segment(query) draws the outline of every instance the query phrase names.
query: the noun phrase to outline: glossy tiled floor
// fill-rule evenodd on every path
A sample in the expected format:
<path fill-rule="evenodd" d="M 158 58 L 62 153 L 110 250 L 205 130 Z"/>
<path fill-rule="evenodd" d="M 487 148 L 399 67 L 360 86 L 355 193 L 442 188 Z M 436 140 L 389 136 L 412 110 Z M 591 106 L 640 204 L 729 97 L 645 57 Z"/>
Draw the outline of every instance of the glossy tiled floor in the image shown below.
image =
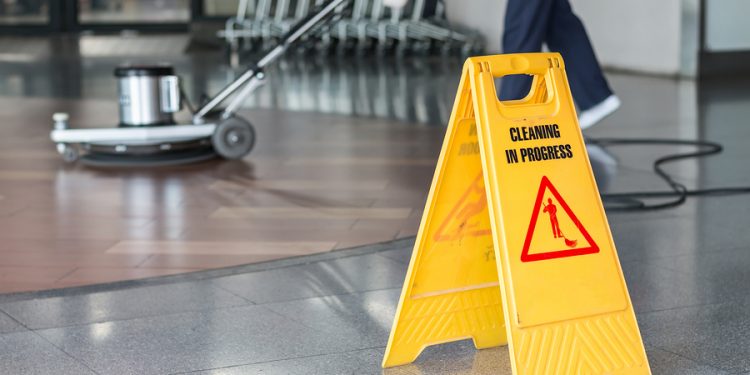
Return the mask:
<path fill-rule="evenodd" d="M 17 132 L 30 135 L 27 144 L 17 137 L 2 144 L 9 152 L 0 158 L 0 192 L 8 209 L 1 244 L 3 252 L 34 254 L 37 264 L 1 271 L 3 279 L 44 276 L 59 281 L 55 261 L 95 261 L 100 254 L 122 256 L 113 266 L 96 265 L 91 272 L 107 276 L 147 252 L 147 259 L 183 259 L 198 252 L 206 263 L 214 256 L 202 253 L 220 250 L 230 254 L 249 249 L 280 255 L 315 251 L 297 246 L 316 242 L 315 233 L 334 224 L 311 215 L 307 202 L 347 202 L 319 213 L 350 216 L 367 212 L 364 228 L 386 220 L 407 220 L 419 217 L 419 198 L 401 195 L 426 191 L 441 128 L 422 125 L 416 116 L 399 123 L 393 115 L 365 119 L 329 114 L 298 113 L 282 101 L 251 113 L 275 126 L 261 127 L 262 135 L 277 142 L 259 147 L 257 160 L 251 157 L 252 173 L 235 165 L 213 164 L 169 171 L 164 177 L 142 173 L 107 172 L 64 168 L 42 148 L 48 109 L 100 107 L 84 95 L 67 103 L 61 100 L 4 98 L 0 118 Z M 467 341 L 428 348 L 415 364 L 382 371 L 379 367 L 412 244 L 409 238 L 399 241 L 244 266 L 105 285 L 0 296 L 0 373 L 133 374 L 510 374 L 506 347 L 476 351 Z M 746 195 L 696 199 L 672 210 L 630 213 L 607 213 L 654 374 L 750 374 L 750 246 L 750 232 L 746 231 L 750 200 Z M 750 117 L 750 96 L 743 82 L 716 82 L 698 86 L 693 82 L 627 75 L 610 75 L 612 84 L 625 103 L 620 111 L 585 134 L 589 137 L 615 136 L 701 138 L 721 142 L 727 148 L 722 155 L 668 167 L 690 187 L 750 184 L 746 160 L 750 155 L 745 144 L 750 132 L 743 120 Z M 629 147 L 606 149 L 589 148 L 599 185 L 607 192 L 664 188 L 649 170 L 652 158 L 674 149 Z M 243 221 L 230 224 L 226 220 L 250 220 L 282 216 L 274 225 L 311 225 L 295 246 L 279 246 L 269 242 L 225 244 L 226 236 L 255 235 Z M 353 203 L 378 182 L 363 183 L 387 172 L 390 187 L 404 189 L 359 212 Z M 305 148 L 305 143 L 321 141 L 316 130 L 330 127 L 343 142 L 355 142 L 347 151 Z M 39 212 L 13 226 L 15 194 L 28 191 L 41 201 L 28 201 L 17 210 L 34 207 Z M 329 180 L 351 184 L 347 194 L 318 197 L 320 184 Z M 274 148 L 286 139 L 276 133 L 298 135 L 279 164 Z M 176 207 L 153 204 L 173 189 L 184 194 Z M 113 197 L 131 197 L 142 205 L 112 205 L 104 214 L 97 208 L 110 203 Z M 239 199 L 262 189 L 277 192 L 269 201 Z M 80 223 L 59 221 L 54 215 L 70 211 L 82 214 Z M 149 237 L 143 233 L 168 233 L 173 224 L 182 229 L 178 238 Z M 287 120 L 316 124 L 315 132 L 304 125 L 284 133 Z M 381 144 L 362 146 L 355 131 L 361 131 Z M 305 186 L 305 200 L 279 186 Z M 110 114 L 81 111 L 92 124 Z M 194 216 L 183 214 L 192 198 L 199 209 Z M 19 123 L 17 109 L 26 103 L 29 109 Z M 31 236 L 50 231 L 55 235 L 40 241 Z M 32 161 L 18 169 L 20 154 Z M 256 233 L 275 233 L 271 224 Z M 88 188 L 86 199 L 73 193 Z M 285 242 L 295 234 L 281 230 Z M 375 150 L 394 142 L 382 155 Z M 39 273 L 46 261 L 50 274 Z M 429 94 L 424 103 L 439 102 Z M 74 233 L 86 241 L 69 238 Z"/>
<path fill-rule="evenodd" d="M 440 142 L 440 128 L 418 127 L 375 119 L 351 119 L 343 116 L 258 109 L 247 114 L 257 123 L 259 146 L 245 161 L 212 161 L 184 167 L 114 171 L 64 165 L 48 140 L 48 114 L 56 108 L 78 108 L 71 115 L 90 123 L 107 118 L 113 103 L 82 99 L 71 104 L 44 98 L 3 98 L 0 115 L 8 119 L 0 129 L 4 136 L 0 148 L 0 253 L 0 293 L 105 282 L 242 264 L 339 249 L 414 235 Z"/>
<path fill-rule="evenodd" d="M 25 291 L 165 275 L 316 253 L 414 235 L 442 138 L 441 124 L 454 89 L 435 91 L 432 73 L 451 78 L 440 84 L 449 84 L 460 62 L 440 63 L 419 60 L 355 66 L 339 59 L 308 59 L 294 54 L 269 71 L 269 85 L 252 98 L 243 114 L 258 127 L 258 144 L 245 160 L 234 162 L 213 161 L 184 167 L 130 170 L 104 170 L 64 165 L 49 141 L 50 117 L 54 111 L 69 111 L 74 127 L 111 126 L 116 120 L 116 83 L 111 72 L 121 61 L 173 61 L 184 75 L 188 90 L 215 92 L 237 73 L 223 65 L 220 53 L 214 51 L 183 54 L 188 39 L 180 36 L 126 38 L 108 37 L 4 39 L 0 49 L 0 136 L 0 282 L 0 292 Z"/>
<path fill-rule="evenodd" d="M 117 284 L 0 297 L 0 369 L 1 373 L 130 374 L 381 374 L 510 374 L 507 349 L 503 347 L 476 351 L 469 341 L 429 347 L 414 364 L 386 370 L 379 367 L 413 242 L 407 239 L 390 243 L 235 268 Z M 719 244 L 726 231 L 720 221 L 658 215 L 609 215 L 651 365 L 654 374 L 750 374 L 747 345 L 750 302 L 746 294 L 750 263 L 746 247 Z M 729 215 L 746 211 L 748 206 L 720 198 L 712 207 Z M 696 225 L 702 228 L 704 242 L 694 242 Z"/>

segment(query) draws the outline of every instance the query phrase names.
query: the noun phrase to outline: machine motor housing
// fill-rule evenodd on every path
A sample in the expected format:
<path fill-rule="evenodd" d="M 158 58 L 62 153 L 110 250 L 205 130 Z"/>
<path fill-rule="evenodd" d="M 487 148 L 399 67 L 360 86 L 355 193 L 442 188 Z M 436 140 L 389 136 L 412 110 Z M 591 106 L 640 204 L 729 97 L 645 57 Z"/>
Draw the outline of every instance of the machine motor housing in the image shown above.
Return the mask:
<path fill-rule="evenodd" d="M 119 112 L 120 126 L 128 127 L 137 126 L 148 126 L 171 125 L 176 124 L 172 114 L 181 110 L 182 103 L 179 84 L 179 77 L 175 75 L 173 67 L 169 65 L 124 65 L 116 68 L 114 74 L 118 82 Z"/>

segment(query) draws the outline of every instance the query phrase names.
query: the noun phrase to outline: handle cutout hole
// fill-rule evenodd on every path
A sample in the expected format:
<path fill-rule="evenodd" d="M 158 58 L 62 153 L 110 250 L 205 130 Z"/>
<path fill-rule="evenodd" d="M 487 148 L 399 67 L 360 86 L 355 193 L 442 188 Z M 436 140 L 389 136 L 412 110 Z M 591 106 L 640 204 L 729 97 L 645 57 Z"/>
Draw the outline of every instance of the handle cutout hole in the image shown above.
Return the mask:
<path fill-rule="evenodd" d="M 550 98 L 544 76 L 538 75 L 515 74 L 495 78 L 495 87 L 497 91 L 499 101 L 506 105 L 529 104 L 539 104 L 546 103 Z"/>

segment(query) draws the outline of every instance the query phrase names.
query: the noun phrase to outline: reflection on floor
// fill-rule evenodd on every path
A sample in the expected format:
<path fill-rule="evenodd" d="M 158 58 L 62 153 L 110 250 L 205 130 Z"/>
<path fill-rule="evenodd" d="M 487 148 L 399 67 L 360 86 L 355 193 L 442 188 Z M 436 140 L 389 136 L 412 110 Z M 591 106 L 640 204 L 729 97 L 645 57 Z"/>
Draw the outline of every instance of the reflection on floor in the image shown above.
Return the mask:
<path fill-rule="evenodd" d="M 124 0 L 122 1 L 94 2 L 83 2 L 78 5 L 78 22 L 83 24 L 94 23 L 130 23 L 134 22 L 143 23 L 154 23 L 185 22 L 190 20 L 190 5 L 187 0 L 162 0 L 158 1 L 130 0 Z"/>
<path fill-rule="evenodd" d="M 356 56 L 321 56 L 291 52 L 282 61 L 267 68 L 267 85 L 246 102 L 248 108 L 269 108 L 384 118 L 436 126 L 447 123 L 462 64 L 461 58 L 441 58 L 437 57 L 397 59 L 392 57 Z M 132 37 L 106 36 L 83 36 L 75 38 L 0 39 L 0 68 L 4 74 L 0 78 L 0 95 L 32 97 L 92 98 L 116 100 L 116 83 L 113 76 L 113 67 L 124 62 L 155 63 L 172 63 L 183 77 L 185 89 L 195 101 L 204 95 L 216 93 L 225 85 L 240 74 L 242 69 L 233 69 L 227 66 L 221 54 L 215 51 L 184 54 L 184 50 L 189 47 L 189 39 L 180 35 Z M 250 55 L 244 61 L 249 64 L 253 59 Z"/>
<path fill-rule="evenodd" d="M 104 171 L 63 165 L 48 139 L 52 112 L 68 111 L 75 127 L 111 126 L 117 117 L 113 67 L 124 60 L 173 61 L 184 74 L 188 91 L 215 92 L 238 73 L 223 66 L 218 52 L 183 54 L 188 41 L 184 36 L 119 37 L 113 36 L 84 36 L 77 38 L 5 39 L 0 48 L 0 82 L 2 126 L 0 130 L 0 224 L 5 230 L 0 233 L 0 292 L 26 291 L 172 274 L 322 252 L 415 235 L 440 144 L 454 89 L 435 89 L 454 81 L 461 61 L 411 61 L 382 64 L 364 59 L 357 66 L 335 57 L 315 59 L 294 55 L 268 71 L 269 84 L 247 103 L 250 109 L 242 113 L 257 126 L 259 139 L 256 150 L 242 162 L 212 162 L 178 168 Z"/>
<path fill-rule="evenodd" d="M 343 90 L 323 79 L 345 64 L 298 64 L 318 70 L 306 74 L 311 84 L 300 84 L 302 74 L 278 75 L 245 113 L 259 127 L 259 149 L 240 163 L 215 162 L 164 170 L 98 170 L 63 166 L 47 139 L 52 111 L 66 110 L 84 127 L 112 123 L 115 109 L 111 66 L 124 57 L 85 56 L 22 60 L 31 55 L 0 52 L 0 81 L 0 124 L 0 289 L 13 291 L 145 277 L 311 253 L 319 254 L 238 267 L 107 285 L 0 296 L 0 373 L 227 374 L 260 373 L 377 374 L 409 256 L 411 239 L 335 252 L 327 250 L 414 234 L 442 136 L 440 108 L 449 108 L 461 62 L 411 63 L 413 67 L 433 66 L 437 69 L 394 70 L 383 78 L 342 69 Z M 746 289 L 750 280 L 750 232 L 746 230 L 750 199 L 744 196 L 694 199 L 673 210 L 608 215 L 654 374 L 750 374 L 750 300 Z M 609 76 L 624 105 L 615 115 L 585 133 L 587 137 L 672 137 L 706 139 L 724 143 L 726 153 L 702 161 L 681 163 L 667 168 L 690 187 L 748 184 L 747 173 L 750 97 L 743 82 L 716 82 L 698 86 L 693 82 L 615 74 Z M 680 148 L 621 147 L 589 150 L 601 189 L 609 192 L 665 188 L 650 170 L 654 157 Z M 505 348 L 476 351 L 465 341 L 428 349 L 415 364 L 383 372 L 387 374 L 510 373 Z M 229 76 L 227 69 L 209 70 L 211 57 L 175 58 L 188 74 L 192 92 L 213 91 Z M 383 98 L 405 109 L 371 113 L 369 118 L 345 116 L 366 108 L 381 108 Z M 360 66 L 365 72 L 385 69 L 372 62 Z M 375 91 L 369 83 L 386 81 L 384 91 Z"/>
<path fill-rule="evenodd" d="M 184 75 L 190 92 L 215 92 L 237 73 L 223 66 L 217 53 L 182 53 L 187 41 L 182 35 L 132 38 L 86 36 L 77 38 L 6 39 L 0 48 L 0 93 L 7 96 L 0 99 L 0 226 L 0 292 L 34 290 L 163 275 L 262 261 L 326 251 L 413 235 L 416 231 L 460 71 L 459 59 L 341 59 L 335 56 L 315 59 L 293 55 L 269 71 L 269 84 L 247 103 L 245 114 L 259 129 L 258 149 L 242 162 L 212 162 L 179 168 L 105 171 L 63 165 L 47 138 L 51 112 L 67 110 L 76 126 L 107 126 L 116 118 L 115 85 L 111 67 L 124 60 L 173 61 Z M 742 118 L 742 106 L 731 107 L 745 98 L 740 84 L 727 94 L 706 89 L 698 96 L 694 82 L 611 74 L 612 83 L 625 103 L 619 112 L 587 132 L 586 136 L 629 136 L 704 137 L 726 142 L 727 155 L 698 163 L 686 162 L 669 168 L 686 183 L 700 186 L 706 181 L 742 182 L 743 127 L 732 126 L 731 118 Z M 662 183 L 650 172 L 650 161 L 668 149 L 632 148 L 601 150 L 589 147 L 602 191 L 663 188 Z"/>
<path fill-rule="evenodd" d="M 50 113 L 65 107 L 85 125 L 105 123 L 115 110 L 114 103 L 86 100 L 64 102 L 60 100 L 5 98 L 0 113 L 7 121 L 0 129 L 0 193 L 4 197 L 0 204 L 0 292 L 42 289 L 146 277 L 242 264 L 339 249 L 413 235 L 416 230 L 442 136 L 440 128 L 417 127 L 374 119 L 354 119 L 337 115 L 257 110 L 245 114 L 258 126 L 258 148 L 244 161 L 215 161 L 167 169 L 103 170 L 64 165 L 47 138 Z"/>
<path fill-rule="evenodd" d="M 468 341 L 429 347 L 413 364 L 385 370 L 379 369 L 414 240 L 407 239 L 384 244 L 241 267 L 117 284 L 0 297 L 0 373 L 109 374 L 382 374 L 511 374 L 507 346 L 476 351 Z M 653 374 L 746 374 L 750 371 L 749 318 L 750 300 L 745 289 L 750 278 L 750 255 L 747 251 L 748 236 L 741 223 L 729 224 L 749 209 L 747 200 L 721 198 L 699 201 L 666 215 L 655 213 L 634 215 L 609 215 Z"/>

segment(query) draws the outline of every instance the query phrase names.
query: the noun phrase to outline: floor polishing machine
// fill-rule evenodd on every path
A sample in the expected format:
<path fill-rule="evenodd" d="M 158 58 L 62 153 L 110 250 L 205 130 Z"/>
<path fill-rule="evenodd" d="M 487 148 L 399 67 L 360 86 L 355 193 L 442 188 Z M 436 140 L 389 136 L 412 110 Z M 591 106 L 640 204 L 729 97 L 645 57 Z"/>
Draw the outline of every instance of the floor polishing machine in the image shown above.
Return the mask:
<path fill-rule="evenodd" d="M 172 115 L 182 109 L 184 100 L 179 78 L 172 67 L 167 65 L 130 65 L 116 67 L 115 74 L 118 84 L 120 126 L 109 128 L 89 128 L 69 129 L 67 113 L 54 113 L 53 118 L 54 127 L 50 136 L 65 161 L 71 163 L 78 161 L 88 165 L 105 166 L 174 165 L 205 160 L 219 156 L 226 159 L 240 159 L 249 153 L 255 144 L 256 134 L 250 122 L 237 114 L 237 110 L 248 96 L 264 84 L 265 77 L 264 68 L 279 59 L 291 45 L 318 26 L 335 15 L 338 8 L 348 6 L 349 0 L 333 0 L 324 4 L 295 24 L 276 46 L 264 53 L 261 58 L 218 93 L 192 112 L 192 124 L 177 124 Z"/>

